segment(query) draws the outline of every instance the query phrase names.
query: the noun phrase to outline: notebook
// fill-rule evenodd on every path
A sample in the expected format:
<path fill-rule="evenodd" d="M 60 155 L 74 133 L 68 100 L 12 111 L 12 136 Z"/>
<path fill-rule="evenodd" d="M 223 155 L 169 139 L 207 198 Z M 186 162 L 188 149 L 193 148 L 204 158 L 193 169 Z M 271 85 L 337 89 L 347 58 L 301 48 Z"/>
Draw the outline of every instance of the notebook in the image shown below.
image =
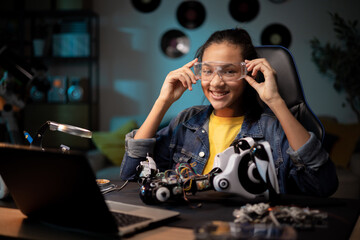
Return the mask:
<path fill-rule="evenodd" d="M 57 150 L 42 150 L 38 148 L 0 143 L 0 174 L 8 188 L 18 208 L 30 219 L 34 219 L 55 226 L 70 230 L 84 232 L 89 234 L 112 235 L 125 235 L 146 227 L 153 223 L 165 220 L 180 215 L 175 211 L 155 208 L 146 206 L 134 205 L 105 200 L 96 182 L 95 176 L 85 156 L 80 153 L 62 153 Z M 142 221 L 119 227 L 116 218 L 124 214 L 131 214 L 131 217 L 126 216 L 127 220 L 137 219 Z"/>

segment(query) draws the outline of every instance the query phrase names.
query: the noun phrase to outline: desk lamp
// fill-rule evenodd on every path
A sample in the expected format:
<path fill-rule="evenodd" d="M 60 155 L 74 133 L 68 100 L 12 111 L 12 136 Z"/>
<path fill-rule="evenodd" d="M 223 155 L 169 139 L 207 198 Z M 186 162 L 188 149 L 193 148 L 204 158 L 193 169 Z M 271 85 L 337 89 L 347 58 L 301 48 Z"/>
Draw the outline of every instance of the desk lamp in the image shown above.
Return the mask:
<path fill-rule="evenodd" d="M 47 122 L 43 124 L 37 132 L 36 137 L 35 135 L 33 142 L 30 144 L 33 146 L 42 147 L 42 140 L 44 135 L 47 130 L 54 131 L 58 131 L 76 136 L 82 137 L 85 138 L 92 138 L 92 132 L 86 129 L 66 124 L 62 124 L 55 122 L 51 121 L 47 121 Z"/>

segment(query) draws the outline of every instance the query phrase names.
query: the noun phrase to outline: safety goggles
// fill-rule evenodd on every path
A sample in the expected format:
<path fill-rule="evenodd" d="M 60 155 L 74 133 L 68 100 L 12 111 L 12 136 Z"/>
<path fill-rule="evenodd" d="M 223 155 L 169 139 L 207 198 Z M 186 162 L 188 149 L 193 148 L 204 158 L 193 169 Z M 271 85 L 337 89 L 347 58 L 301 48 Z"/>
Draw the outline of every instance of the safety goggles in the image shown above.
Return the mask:
<path fill-rule="evenodd" d="M 194 70 L 195 76 L 203 81 L 210 81 L 214 78 L 215 74 L 219 74 L 218 75 L 222 80 L 226 82 L 231 81 L 235 81 L 239 80 L 243 78 L 247 75 L 247 71 L 245 62 L 237 63 L 215 62 L 196 62 L 194 65 Z"/>

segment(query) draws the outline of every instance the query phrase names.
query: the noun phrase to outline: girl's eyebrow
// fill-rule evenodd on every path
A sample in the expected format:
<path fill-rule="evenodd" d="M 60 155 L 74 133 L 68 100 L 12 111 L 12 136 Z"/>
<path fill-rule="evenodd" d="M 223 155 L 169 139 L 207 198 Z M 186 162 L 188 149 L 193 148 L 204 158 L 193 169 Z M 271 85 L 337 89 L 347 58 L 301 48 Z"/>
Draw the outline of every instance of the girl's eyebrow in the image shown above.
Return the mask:
<path fill-rule="evenodd" d="M 221 65 L 223 67 L 234 66 L 238 64 L 242 64 L 240 63 L 234 63 L 222 62 L 218 62 L 214 61 L 212 62 L 202 62 L 202 64 L 207 65 Z"/>
<path fill-rule="evenodd" d="M 228 64 L 223 64 L 222 67 L 224 67 L 235 66 L 235 65 L 231 63 L 226 63 Z"/>
<path fill-rule="evenodd" d="M 212 67 L 215 65 L 210 63 L 211 62 L 203 62 L 202 65 L 208 67 Z"/>

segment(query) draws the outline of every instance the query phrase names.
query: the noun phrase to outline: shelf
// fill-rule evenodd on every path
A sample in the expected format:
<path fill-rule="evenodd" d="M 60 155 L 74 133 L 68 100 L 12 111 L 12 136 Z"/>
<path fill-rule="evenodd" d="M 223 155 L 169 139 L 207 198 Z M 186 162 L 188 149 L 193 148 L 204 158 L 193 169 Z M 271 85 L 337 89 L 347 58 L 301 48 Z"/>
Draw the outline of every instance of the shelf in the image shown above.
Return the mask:
<path fill-rule="evenodd" d="M 90 61 L 94 62 L 99 60 L 99 57 L 53 57 L 49 56 L 47 57 L 30 57 L 31 59 L 44 61 L 61 62 L 79 62 Z"/>
<path fill-rule="evenodd" d="M 81 18 L 88 17 L 86 18 L 98 17 L 98 14 L 94 12 L 91 10 L 24 10 L 20 8 L 15 9 L 17 10 L 0 10 L 0 18 L 13 18 L 11 19 L 18 18 L 19 15 L 23 18 L 67 18 L 67 17 L 71 18 L 75 18 L 79 17 Z"/>
<path fill-rule="evenodd" d="M 0 11 L 1 29 L 4 37 L 0 39 L 8 42 L 6 43 L 28 63 L 32 64 L 45 65 L 47 69 L 46 75 L 50 81 L 54 76 L 61 77 L 61 83 L 69 82 L 71 77 L 80 78 L 81 86 L 84 91 L 81 102 L 56 103 L 52 102 L 28 102 L 23 111 L 23 118 L 20 122 L 22 127 L 31 134 L 35 134 L 39 127 L 47 121 L 53 121 L 85 128 L 95 132 L 98 128 L 99 76 L 99 15 L 90 10 L 73 10 L 25 11 L 24 1 L 19 1 L 18 6 L 14 4 L 13 11 Z M 43 139 L 44 146 L 57 147 L 62 143 L 72 148 L 81 150 L 92 148 L 91 140 L 83 139 L 65 134 L 51 132 Z M 34 56 L 34 40 L 40 37 L 44 40 L 44 55 Z M 66 52 L 65 48 L 77 42 L 77 47 Z M 66 86 L 65 93 L 69 87 L 67 83 L 60 86 Z M 57 41 L 61 44 L 70 38 L 64 45 L 59 45 Z M 51 86 L 60 82 L 50 82 Z M 58 56 L 73 56 L 75 57 L 60 57 Z M 79 36 L 84 33 L 87 37 Z M 42 80 L 47 78 L 43 76 Z"/>
<path fill-rule="evenodd" d="M 90 10 L 52 10 L 46 11 L 42 10 L 38 11 L 33 10 L 29 11 L 25 11 L 25 17 L 36 18 L 78 18 L 76 17 L 83 18 L 87 18 L 98 17 L 98 14 Z"/>

